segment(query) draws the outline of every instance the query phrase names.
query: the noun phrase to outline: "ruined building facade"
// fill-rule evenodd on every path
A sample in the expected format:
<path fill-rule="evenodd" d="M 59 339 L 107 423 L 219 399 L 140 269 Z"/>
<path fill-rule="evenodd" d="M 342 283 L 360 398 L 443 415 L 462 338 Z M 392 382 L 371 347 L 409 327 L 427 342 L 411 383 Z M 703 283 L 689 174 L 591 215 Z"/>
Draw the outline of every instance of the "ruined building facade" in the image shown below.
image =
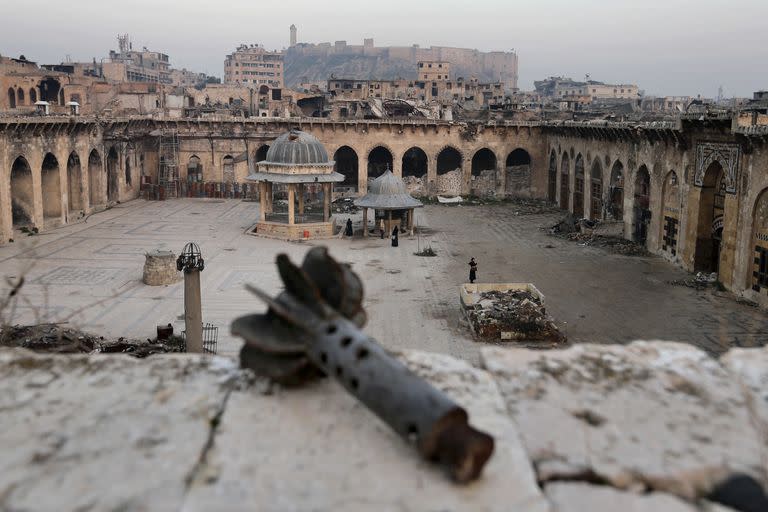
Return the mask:
<path fill-rule="evenodd" d="M 113 204 L 141 196 L 142 184 L 157 183 L 160 162 L 158 134 L 172 134 L 177 141 L 178 181 L 214 184 L 217 191 L 244 190 L 245 179 L 276 135 L 294 127 L 310 133 L 322 141 L 345 180 L 337 192 L 364 195 L 369 180 L 390 169 L 405 180 L 413 195 L 466 194 L 493 196 L 525 196 L 547 199 L 581 217 L 616 223 L 625 237 L 645 244 L 648 249 L 691 271 L 715 272 L 723 286 L 768 306 L 768 127 L 759 123 L 741 127 L 730 117 L 684 118 L 676 122 L 644 125 L 597 123 L 459 124 L 440 121 L 355 121 L 252 119 L 153 120 L 143 116 L 112 121 L 62 117 L 0 119 L 0 239 L 4 243 L 19 236 L 19 228 L 51 229 Z"/>

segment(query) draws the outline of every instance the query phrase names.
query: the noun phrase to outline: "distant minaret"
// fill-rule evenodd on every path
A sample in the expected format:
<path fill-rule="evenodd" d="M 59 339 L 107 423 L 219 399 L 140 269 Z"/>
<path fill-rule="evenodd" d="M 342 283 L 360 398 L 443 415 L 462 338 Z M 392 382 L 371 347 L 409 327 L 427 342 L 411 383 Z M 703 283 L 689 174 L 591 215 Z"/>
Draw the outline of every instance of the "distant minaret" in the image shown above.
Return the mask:
<path fill-rule="evenodd" d="M 293 23 L 290 27 L 290 46 L 292 47 L 296 45 L 297 43 L 297 29 L 296 27 Z"/>

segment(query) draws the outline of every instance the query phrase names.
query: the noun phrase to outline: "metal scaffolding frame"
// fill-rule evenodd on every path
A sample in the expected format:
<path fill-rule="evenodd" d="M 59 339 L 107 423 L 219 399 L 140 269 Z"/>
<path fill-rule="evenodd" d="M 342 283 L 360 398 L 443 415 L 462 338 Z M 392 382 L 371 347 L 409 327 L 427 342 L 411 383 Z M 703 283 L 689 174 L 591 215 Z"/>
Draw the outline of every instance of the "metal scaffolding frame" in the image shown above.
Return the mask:
<path fill-rule="evenodd" d="M 159 136 L 159 160 L 158 185 L 165 190 L 165 197 L 177 197 L 178 193 L 179 171 L 179 144 L 178 135 L 175 130 L 167 130 L 161 132 Z"/>

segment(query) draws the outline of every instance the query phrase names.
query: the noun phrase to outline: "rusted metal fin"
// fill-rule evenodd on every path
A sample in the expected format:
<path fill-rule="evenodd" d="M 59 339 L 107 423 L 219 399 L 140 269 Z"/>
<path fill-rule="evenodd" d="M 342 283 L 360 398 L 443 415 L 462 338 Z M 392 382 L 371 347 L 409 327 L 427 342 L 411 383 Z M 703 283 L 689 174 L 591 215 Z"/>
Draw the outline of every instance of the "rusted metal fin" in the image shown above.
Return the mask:
<path fill-rule="evenodd" d="M 455 481 L 459 483 L 466 483 L 477 479 L 486 463 L 494 451 L 494 439 L 489 435 L 470 426 L 466 414 L 462 409 L 462 414 L 450 414 L 442 421 L 437 422 L 431 434 L 434 438 L 434 443 L 429 451 L 424 451 L 426 447 L 422 445 L 421 449 L 424 456 L 441 464 Z"/>
<path fill-rule="evenodd" d="M 232 324 L 231 329 L 232 334 L 243 338 L 247 344 L 254 346 L 264 352 L 274 354 L 304 354 L 306 350 L 305 333 L 294 326 L 286 324 L 284 320 L 278 316 L 270 313 L 266 314 L 253 314 L 237 318 Z"/>
<path fill-rule="evenodd" d="M 352 320 L 360 327 L 364 326 L 365 315 L 358 314 L 362 311 L 363 286 L 358 276 L 346 265 L 340 264 L 329 255 L 326 247 L 315 247 L 308 252 L 302 265 L 302 269 L 317 286 L 322 296 L 329 305 L 344 316 Z M 357 323 L 362 319 L 364 323 Z"/>
<path fill-rule="evenodd" d="M 254 294 L 268 305 L 271 312 L 284 320 L 290 325 L 294 325 L 308 331 L 308 324 L 300 318 L 300 316 L 293 312 L 290 307 L 271 297 L 264 291 L 250 284 L 246 284 L 245 286 L 247 290 Z"/>
<path fill-rule="evenodd" d="M 318 290 L 318 286 L 312 281 L 302 269 L 292 263 L 286 254 L 280 254 L 277 258 L 277 264 L 280 276 L 285 286 L 287 293 L 318 315 L 324 316 L 323 300 Z"/>
<path fill-rule="evenodd" d="M 266 353 L 253 346 L 247 344 L 242 347 L 240 354 L 241 367 L 251 369 L 256 375 L 268 378 L 282 385 L 295 386 L 316 378 L 323 376 L 322 371 L 309 361 L 305 355 L 281 355 Z"/>

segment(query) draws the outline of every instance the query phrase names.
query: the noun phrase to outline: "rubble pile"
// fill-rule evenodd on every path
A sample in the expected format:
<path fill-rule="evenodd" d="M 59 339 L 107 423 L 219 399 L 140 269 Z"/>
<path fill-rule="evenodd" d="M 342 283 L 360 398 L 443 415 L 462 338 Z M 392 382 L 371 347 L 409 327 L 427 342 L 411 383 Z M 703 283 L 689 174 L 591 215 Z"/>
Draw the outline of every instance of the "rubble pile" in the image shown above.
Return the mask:
<path fill-rule="evenodd" d="M 648 256 L 649 252 L 644 246 L 633 241 L 617 236 L 598 234 L 594 231 L 601 225 L 601 221 L 585 219 L 577 219 L 573 214 L 569 213 L 554 225 L 541 229 L 547 229 L 550 235 L 576 242 L 583 246 L 590 246 L 604 248 L 613 253 L 626 256 Z"/>
<path fill-rule="evenodd" d="M 475 304 L 474 308 L 468 311 L 469 320 L 476 335 L 484 339 L 493 340 L 526 341 L 541 341 L 559 343 L 566 341 L 565 336 L 560 332 L 553 319 L 547 315 L 545 309 L 540 300 L 528 291 L 517 290 L 491 291 L 480 293 L 480 300 Z"/>
<path fill-rule="evenodd" d="M 8 325 L 0 327 L 0 347 L 12 347 L 25 348 L 36 352 L 60 354 L 93 353 L 124 353 L 139 358 L 144 358 L 154 354 L 158 354 L 183 351 L 183 341 L 179 338 L 171 338 L 165 341 L 139 340 L 128 340 L 122 337 L 115 340 L 110 340 L 57 324 L 40 324 L 31 326 Z"/>
<path fill-rule="evenodd" d="M 646 256 L 649 254 L 646 248 L 633 241 L 618 237 L 591 234 L 577 232 L 568 234 L 566 238 L 571 241 L 575 241 L 584 246 L 591 246 L 604 248 L 616 254 L 628 256 Z"/>
<path fill-rule="evenodd" d="M 666 282 L 669 284 L 679 286 L 683 286 L 696 289 L 698 290 L 710 287 L 717 287 L 718 281 L 718 276 L 716 272 L 711 274 L 707 273 L 697 272 L 696 275 L 688 279 L 672 280 Z"/>
<path fill-rule="evenodd" d="M 355 213 L 359 211 L 359 209 L 354 203 L 354 199 L 350 198 L 340 198 L 333 201 L 332 206 L 332 210 L 337 213 Z"/>

